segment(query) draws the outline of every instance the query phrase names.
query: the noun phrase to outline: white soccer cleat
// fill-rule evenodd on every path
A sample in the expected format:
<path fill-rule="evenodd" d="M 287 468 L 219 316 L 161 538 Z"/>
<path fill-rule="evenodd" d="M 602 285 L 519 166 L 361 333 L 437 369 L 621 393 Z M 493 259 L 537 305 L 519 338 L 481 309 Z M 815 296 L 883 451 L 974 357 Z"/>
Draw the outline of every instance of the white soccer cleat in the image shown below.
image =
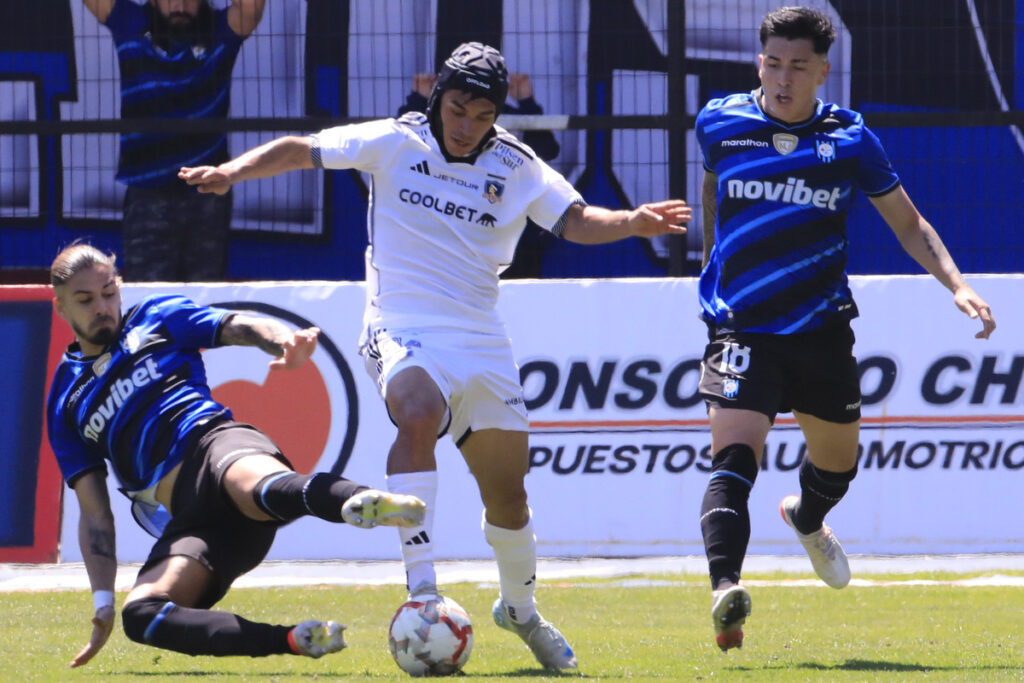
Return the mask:
<path fill-rule="evenodd" d="M 493 605 L 492 614 L 495 624 L 499 627 L 517 634 L 527 645 L 536 658 L 546 669 L 557 671 L 577 668 L 577 662 L 574 652 L 560 632 L 537 612 L 526 624 L 519 624 L 512 621 L 502 600 L 499 597 Z"/>
<path fill-rule="evenodd" d="M 421 525 L 425 519 L 426 507 L 424 502 L 415 496 L 391 493 L 373 489 L 360 491 L 346 501 L 342 509 L 342 516 L 345 522 L 359 528 L 370 529 L 379 525 L 390 526 L 411 527 Z"/>
<path fill-rule="evenodd" d="M 799 504 L 800 498 L 796 495 L 787 495 L 780 503 L 780 512 L 786 524 L 792 528 L 803 545 L 817 575 L 830 587 L 840 589 L 848 585 L 851 575 L 847 557 L 840 543 L 833 534 L 831 528 L 823 524 L 821 529 L 810 534 L 803 534 L 797 530 L 792 520 L 793 513 Z"/>
<path fill-rule="evenodd" d="M 727 652 L 730 648 L 742 648 L 743 636 L 742 626 L 751 612 L 751 598 L 745 588 L 737 584 L 723 589 L 713 591 L 712 617 L 716 636 L 716 642 L 723 652 Z"/>
<path fill-rule="evenodd" d="M 288 641 L 293 651 L 297 654 L 314 658 L 318 658 L 330 653 L 338 652 L 346 647 L 343 637 L 345 626 L 333 621 L 326 621 L 310 620 L 296 626 L 288 633 Z"/>

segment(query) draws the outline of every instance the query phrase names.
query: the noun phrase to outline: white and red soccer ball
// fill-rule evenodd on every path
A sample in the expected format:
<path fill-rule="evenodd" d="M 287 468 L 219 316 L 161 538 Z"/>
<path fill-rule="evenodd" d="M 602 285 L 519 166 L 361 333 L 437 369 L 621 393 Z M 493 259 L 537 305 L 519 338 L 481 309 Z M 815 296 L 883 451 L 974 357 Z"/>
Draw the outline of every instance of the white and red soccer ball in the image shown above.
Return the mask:
<path fill-rule="evenodd" d="M 409 601 L 400 606 L 393 616 L 389 629 L 388 645 L 393 657 L 400 668 L 411 676 L 441 676 L 453 674 L 460 670 L 468 661 L 473 645 L 473 631 L 471 621 L 466 611 L 451 598 L 439 596 L 435 599 Z"/>

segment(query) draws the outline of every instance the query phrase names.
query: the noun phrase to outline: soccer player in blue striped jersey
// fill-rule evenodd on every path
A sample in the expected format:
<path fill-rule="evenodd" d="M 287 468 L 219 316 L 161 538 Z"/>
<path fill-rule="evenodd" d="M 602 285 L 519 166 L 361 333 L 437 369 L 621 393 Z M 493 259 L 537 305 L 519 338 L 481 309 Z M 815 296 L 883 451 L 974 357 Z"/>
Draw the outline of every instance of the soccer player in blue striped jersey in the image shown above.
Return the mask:
<path fill-rule="evenodd" d="M 244 40 L 258 27 L 266 0 L 233 0 L 216 9 L 205 0 L 83 0 L 84 4 L 111 33 L 116 49 L 120 73 L 120 106 L 122 119 L 226 120 L 229 112 L 232 70 Z M 181 165 L 219 163 L 229 158 L 226 132 L 176 133 L 154 132 L 127 132 L 120 135 L 117 180 L 126 186 L 122 227 L 125 260 L 124 275 L 130 281 L 207 281 L 223 279 L 226 273 L 232 196 L 214 197 L 200 195 L 176 178 Z"/>
<path fill-rule="evenodd" d="M 717 643 L 724 651 L 742 645 L 742 626 L 750 610 L 750 595 L 739 581 L 750 532 L 747 500 L 759 469 L 766 437 L 778 412 L 792 412 L 805 436 L 808 456 L 799 468 L 800 494 L 785 497 L 780 506 L 783 518 L 803 544 L 819 577 L 833 588 L 843 588 L 851 578 L 845 553 L 823 518 L 841 500 L 856 473 L 861 397 L 850 320 L 858 314 L 846 277 L 846 218 L 858 190 L 866 195 L 909 255 L 952 292 L 955 306 L 984 325 L 977 337 L 987 339 L 996 326 L 989 305 L 966 283 L 939 236 L 910 201 L 876 136 L 865 126 L 860 114 L 817 99 L 817 91 L 829 74 L 828 50 L 836 36 L 828 16 L 804 7 L 783 7 L 766 15 L 760 30 L 759 89 L 710 101 L 697 116 L 696 131 L 704 159 L 703 207 L 704 263 L 699 284 L 699 304 L 710 334 L 703 361 L 700 391 L 708 407 L 712 436 L 713 468 L 700 517 L 713 591 L 712 614 Z"/>
<path fill-rule="evenodd" d="M 79 540 L 95 601 L 91 641 L 72 660 L 71 667 L 83 666 L 101 650 L 113 629 L 116 561 L 114 520 L 106 482 L 108 468 L 114 471 L 120 490 L 130 498 L 135 519 L 157 539 L 123 605 L 122 620 L 126 635 L 137 642 L 189 654 L 261 656 L 290 653 L 316 657 L 345 648 L 342 625 L 332 621 L 309 620 L 293 627 L 251 622 L 233 614 L 209 609 L 223 597 L 235 579 L 258 565 L 268 553 L 278 527 L 306 514 L 363 528 L 422 524 L 426 505 L 419 498 L 373 490 L 331 473 L 297 474 L 274 443 L 254 427 L 233 421 L 230 410 L 212 399 L 199 349 L 227 345 L 255 346 L 273 356 L 272 369 L 299 368 L 316 350 L 318 328 L 293 331 L 277 320 L 197 305 L 181 296 L 149 296 L 122 315 L 120 285 L 113 257 L 85 244 L 73 244 L 58 255 L 50 268 L 56 309 L 76 334 L 56 372 L 47 401 L 49 439 L 64 478 L 75 493 L 80 507 Z"/>

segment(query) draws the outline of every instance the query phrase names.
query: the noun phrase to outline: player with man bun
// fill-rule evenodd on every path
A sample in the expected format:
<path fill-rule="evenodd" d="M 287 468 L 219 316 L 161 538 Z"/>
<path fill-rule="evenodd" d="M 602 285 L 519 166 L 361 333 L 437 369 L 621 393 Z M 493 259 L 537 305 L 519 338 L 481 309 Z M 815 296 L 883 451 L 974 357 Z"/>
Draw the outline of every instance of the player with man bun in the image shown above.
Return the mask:
<path fill-rule="evenodd" d="M 94 599 L 91 639 L 72 660 L 71 667 L 85 665 L 104 647 L 115 622 L 116 534 L 107 485 L 107 470 L 113 471 L 120 489 L 132 502 L 132 511 L 139 524 L 157 539 L 121 609 L 124 633 L 135 642 L 192 655 L 247 655 L 293 654 L 317 657 L 344 649 L 343 626 L 333 621 L 310 620 L 294 626 L 252 622 L 231 613 L 210 609 L 224 597 L 235 579 L 257 566 L 266 556 L 280 526 L 305 515 L 364 528 L 421 523 L 425 510 L 421 499 L 371 489 L 332 473 L 298 474 L 269 437 L 250 425 L 234 422 L 230 409 L 212 398 L 200 349 L 231 345 L 255 346 L 272 356 L 271 370 L 299 368 L 315 352 L 319 329 L 292 330 L 277 320 L 196 304 L 182 296 L 152 294 L 122 313 L 121 284 L 113 256 L 81 242 L 61 250 L 50 269 L 57 313 L 68 322 L 75 336 L 55 373 L 47 403 L 48 438 L 64 478 L 75 493 L 80 509 L 79 540 Z"/>
<path fill-rule="evenodd" d="M 392 492 L 415 495 L 428 503 L 424 524 L 400 530 L 410 596 L 427 598 L 437 595 L 433 519 L 438 480 L 434 450 L 438 437 L 450 433 L 476 480 L 484 508 L 482 528 L 497 560 L 501 593 L 492 610 L 496 624 L 519 635 L 544 667 L 554 670 L 576 668 L 576 655 L 560 632 L 539 614 L 535 605 L 536 541 L 524 480 L 528 468 L 528 421 L 519 374 L 505 327 L 496 309 L 499 273 L 508 265 L 528 217 L 555 236 L 581 243 L 605 243 L 629 237 L 684 232 L 691 211 L 682 200 L 670 200 L 617 211 L 588 206 L 572 186 L 525 145 L 495 123 L 508 91 L 508 71 L 500 52 L 479 42 L 457 46 L 439 73 L 426 112 L 332 128 L 308 137 L 281 137 L 216 167 L 183 168 L 180 176 L 203 192 L 225 192 L 236 182 L 305 168 L 358 169 L 372 176 L 372 192 L 368 215 L 367 294 L 361 349 L 369 374 L 375 379 L 398 432 L 387 456 L 388 487 Z"/>

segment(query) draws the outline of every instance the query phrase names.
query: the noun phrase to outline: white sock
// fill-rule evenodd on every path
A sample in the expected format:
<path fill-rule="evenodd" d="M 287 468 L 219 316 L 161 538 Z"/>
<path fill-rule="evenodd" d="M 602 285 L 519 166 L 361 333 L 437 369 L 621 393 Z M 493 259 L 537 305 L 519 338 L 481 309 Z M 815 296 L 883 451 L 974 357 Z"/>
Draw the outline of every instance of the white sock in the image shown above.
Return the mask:
<path fill-rule="evenodd" d="M 438 475 L 436 471 L 424 471 L 389 475 L 386 479 L 389 492 L 418 496 L 427 505 L 423 524 L 419 526 L 398 528 L 401 544 L 401 549 L 407 577 L 407 588 L 411 591 L 423 583 L 436 585 L 437 581 L 434 564 L 433 525 L 438 483 Z"/>
<path fill-rule="evenodd" d="M 517 530 L 506 529 L 495 526 L 486 521 L 486 510 L 482 525 L 485 538 L 494 551 L 499 574 L 500 595 L 508 610 L 509 616 L 515 623 L 526 623 L 536 612 L 535 600 L 536 580 L 536 542 L 532 522 L 532 512 L 526 526 Z"/>

